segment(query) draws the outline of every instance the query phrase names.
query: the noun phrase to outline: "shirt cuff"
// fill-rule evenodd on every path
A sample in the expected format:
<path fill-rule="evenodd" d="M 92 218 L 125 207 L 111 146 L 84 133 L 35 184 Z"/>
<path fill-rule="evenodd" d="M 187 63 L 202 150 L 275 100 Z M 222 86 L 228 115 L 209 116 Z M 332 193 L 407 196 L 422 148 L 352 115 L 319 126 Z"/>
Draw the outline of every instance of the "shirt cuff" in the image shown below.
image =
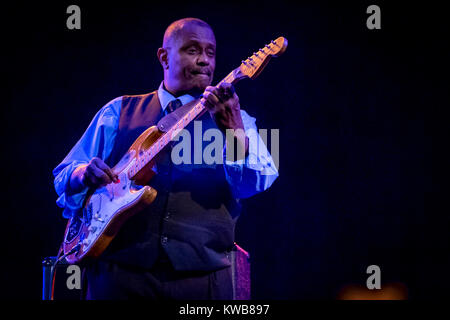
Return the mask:
<path fill-rule="evenodd" d="M 226 160 L 226 145 L 225 145 L 223 157 L 224 159 L 224 167 L 226 178 L 230 186 L 234 196 L 237 198 L 247 198 L 253 195 L 266 190 L 271 186 L 278 176 L 278 171 L 271 156 L 268 151 L 264 143 L 259 136 L 254 130 L 248 130 L 246 134 L 249 138 L 249 150 L 247 158 L 235 161 L 230 161 Z"/>
<path fill-rule="evenodd" d="M 68 165 L 61 171 L 57 175 L 54 182 L 56 191 L 59 196 L 56 202 L 58 206 L 64 209 L 63 214 L 63 218 L 71 218 L 75 212 L 82 208 L 87 192 L 89 188 L 85 187 L 79 192 L 75 194 L 68 194 L 67 192 L 70 181 L 71 176 L 74 170 L 79 166 L 88 163 L 84 162 L 75 161 Z"/>

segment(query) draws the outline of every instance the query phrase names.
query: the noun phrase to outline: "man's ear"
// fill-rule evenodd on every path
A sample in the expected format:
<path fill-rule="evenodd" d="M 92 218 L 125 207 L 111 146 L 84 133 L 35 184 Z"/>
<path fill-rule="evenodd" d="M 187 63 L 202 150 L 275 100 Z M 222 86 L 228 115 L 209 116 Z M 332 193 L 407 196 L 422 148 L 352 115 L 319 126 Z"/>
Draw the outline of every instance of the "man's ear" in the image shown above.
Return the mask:
<path fill-rule="evenodd" d="M 168 59 L 168 53 L 167 49 L 163 48 L 159 48 L 157 52 L 158 59 L 160 62 L 164 70 L 169 68 Z"/>

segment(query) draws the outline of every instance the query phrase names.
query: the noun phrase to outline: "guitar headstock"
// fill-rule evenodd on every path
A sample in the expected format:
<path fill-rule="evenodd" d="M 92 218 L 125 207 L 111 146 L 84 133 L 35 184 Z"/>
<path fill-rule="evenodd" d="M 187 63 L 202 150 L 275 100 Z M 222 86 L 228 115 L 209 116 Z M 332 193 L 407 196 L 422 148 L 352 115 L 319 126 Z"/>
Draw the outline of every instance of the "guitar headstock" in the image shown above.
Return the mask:
<path fill-rule="evenodd" d="M 261 72 L 267 64 L 271 57 L 277 57 L 281 55 L 286 50 L 288 43 L 287 39 L 283 37 L 280 37 L 275 40 L 273 40 L 262 48 L 257 51 L 253 53 L 253 55 L 242 61 L 241 65 L 235 70 L 235 79 L 239 80 L 246 77 L 253 79 L 257 77 Z"/>

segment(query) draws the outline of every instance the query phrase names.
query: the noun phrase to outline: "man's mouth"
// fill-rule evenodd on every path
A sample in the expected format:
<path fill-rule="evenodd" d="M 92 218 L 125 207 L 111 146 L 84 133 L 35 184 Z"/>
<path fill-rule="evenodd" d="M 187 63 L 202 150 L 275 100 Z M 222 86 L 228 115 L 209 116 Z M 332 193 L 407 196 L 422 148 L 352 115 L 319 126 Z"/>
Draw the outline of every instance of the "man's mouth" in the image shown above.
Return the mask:
<path fill-rule="evenodd" d="M 192 70 L 191 73 L 192 74 L 196 76 L 197 76 L 197 75 L 210 77 L 211 73 L 209 71 L 205 70 Z"/>

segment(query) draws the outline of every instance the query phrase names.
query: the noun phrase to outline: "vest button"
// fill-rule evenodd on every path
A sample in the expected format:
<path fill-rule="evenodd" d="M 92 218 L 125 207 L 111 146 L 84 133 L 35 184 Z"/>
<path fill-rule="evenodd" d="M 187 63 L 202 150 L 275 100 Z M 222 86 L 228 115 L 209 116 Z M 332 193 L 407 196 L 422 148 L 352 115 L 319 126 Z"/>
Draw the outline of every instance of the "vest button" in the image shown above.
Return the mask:
<path fill-rule="evenodd" d="M 161 238 L 161 242 L 162 244 L 166 244 L 168 240 L 167 236 L 162 236 Z"/>
<path fill-rule="evenodd" d="M 164 220 L 169 220 L 170 216 L 171 216 L 170 212 L 167 212 L 164 218 Z"/>

